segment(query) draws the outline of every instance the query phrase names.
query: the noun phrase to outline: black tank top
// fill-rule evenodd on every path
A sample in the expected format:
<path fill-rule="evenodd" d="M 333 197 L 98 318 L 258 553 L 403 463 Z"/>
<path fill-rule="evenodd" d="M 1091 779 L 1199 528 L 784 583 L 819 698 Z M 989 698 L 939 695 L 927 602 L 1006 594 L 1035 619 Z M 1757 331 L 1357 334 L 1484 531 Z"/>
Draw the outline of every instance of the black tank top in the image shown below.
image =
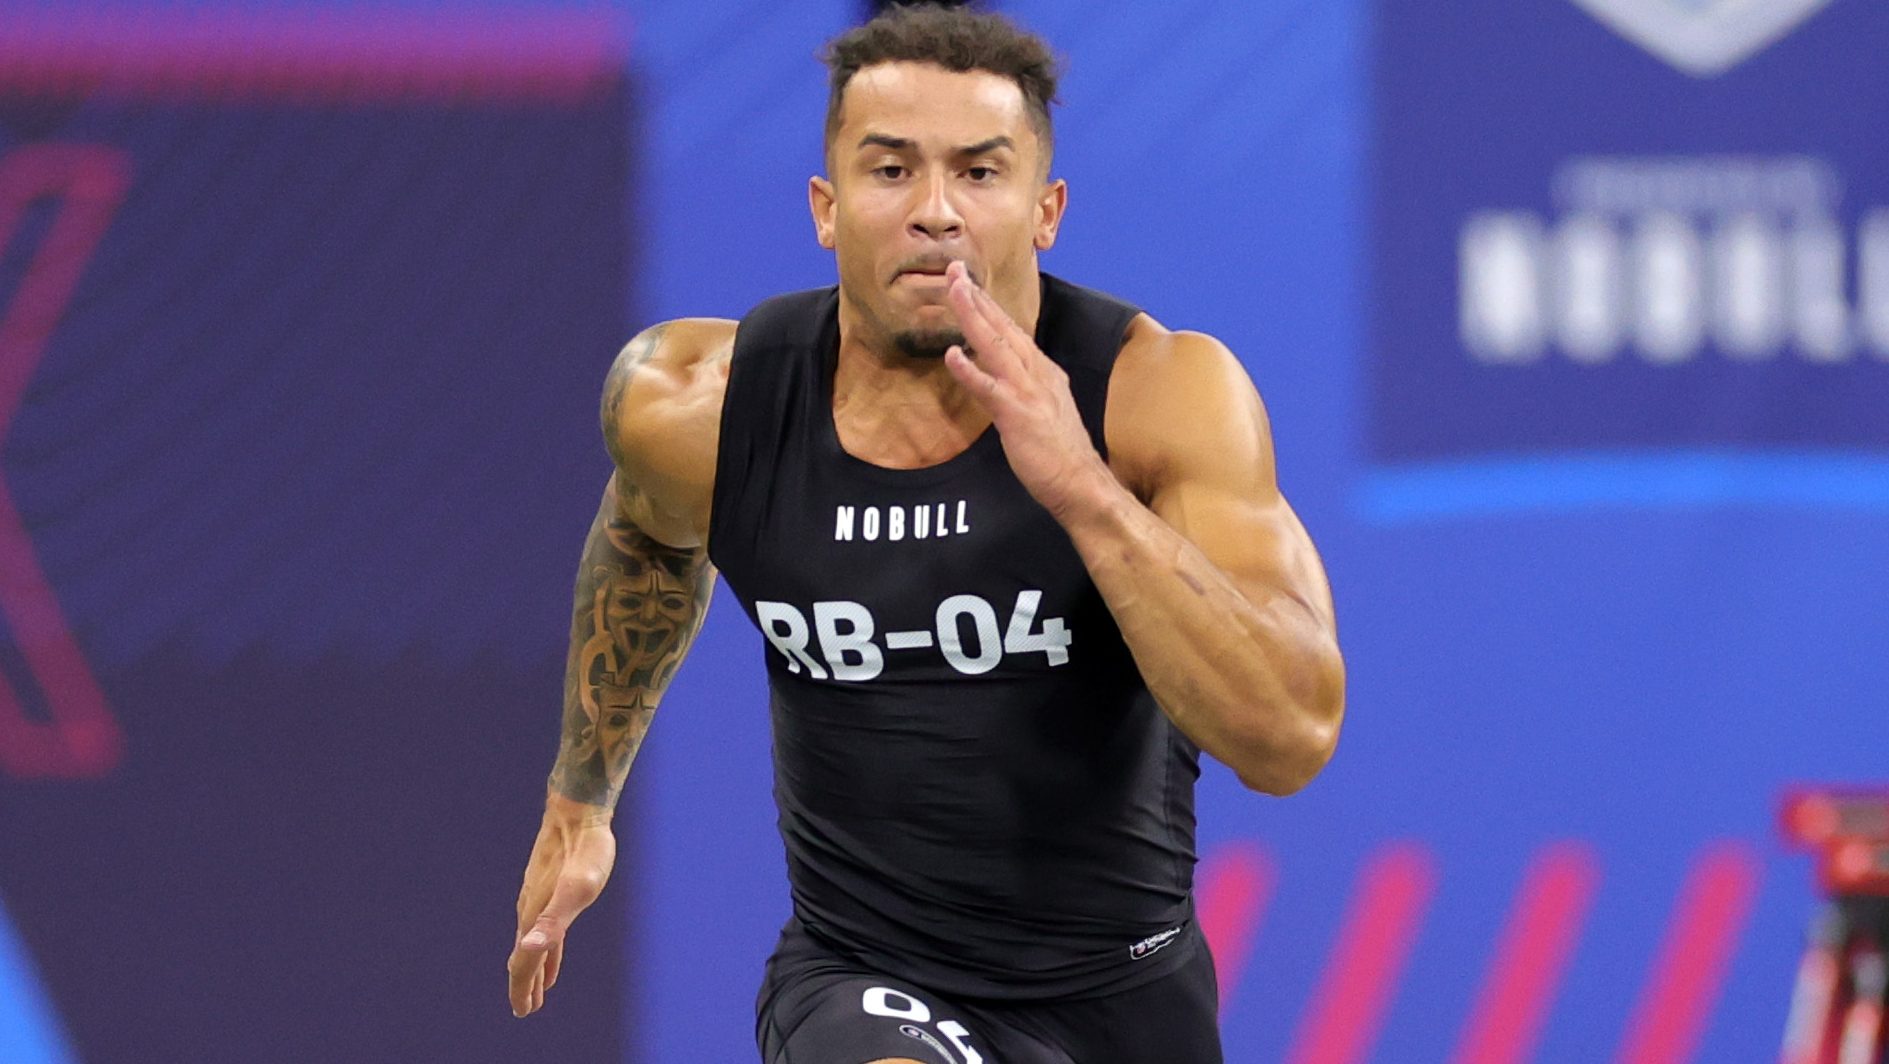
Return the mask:
<path fill-rule="evenodd" d="M 993 426 L 962 453 L 933 467 L 894 471 L 845 453 L 831 418 L 831 391 L 838 350 L 837 288 L 773 297 L 739 322 L 723 411 L 708 553 L 767 641 L 776 795 L 796 918 L 814 935 L 865 965 L 942 993 L 984 998 L 1068 997 L 1121 990 L 1173 970 L 1198 947 L 1191 902 L 1198 751 L 1159 711 L 1069 537 L 1012 474 Z M 1076 403 L 1099 451 L 1109 374 L 1136 308 L 1045 275 L 1036 343 L 1067 371 Z"/>

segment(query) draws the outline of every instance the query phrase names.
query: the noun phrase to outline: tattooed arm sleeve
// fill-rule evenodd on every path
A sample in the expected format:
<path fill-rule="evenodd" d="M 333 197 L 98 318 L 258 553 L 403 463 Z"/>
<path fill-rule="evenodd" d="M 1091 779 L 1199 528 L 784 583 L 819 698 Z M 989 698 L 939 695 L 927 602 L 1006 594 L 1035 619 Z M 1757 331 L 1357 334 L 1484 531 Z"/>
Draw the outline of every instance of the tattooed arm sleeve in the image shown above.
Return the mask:
<path fill-rule="evenodd" d="M 588 536 L 576 583 L 564 692 L 563 728 L 556 762 L 548 786 L 567 799 L 613 808 L 659 701 L 702 624 L 715 575 L 703 548 L 679 549 L 653 540 L 620 514 L 617 478 L 613 478 Z"/>

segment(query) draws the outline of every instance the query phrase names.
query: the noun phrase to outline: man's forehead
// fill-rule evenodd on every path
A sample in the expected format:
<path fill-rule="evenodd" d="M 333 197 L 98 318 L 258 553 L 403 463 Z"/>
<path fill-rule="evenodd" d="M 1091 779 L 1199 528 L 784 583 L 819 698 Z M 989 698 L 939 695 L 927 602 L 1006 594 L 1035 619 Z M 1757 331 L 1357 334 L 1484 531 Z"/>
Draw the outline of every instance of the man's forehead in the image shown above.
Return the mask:
<path fill-rule="evenodd" d="M 1012 79 L 986 71 L 955 72 L 932 64 L 895 61 L 863 68 L 846 84 L 842 104 L 840 147 L 851 149 L 865 132 L 878 133 L 920 141 L 968 137 L 967 143 L 985 140 L 994 135 L 1028 133 L 1031 127 L 1021 88 Z"/>

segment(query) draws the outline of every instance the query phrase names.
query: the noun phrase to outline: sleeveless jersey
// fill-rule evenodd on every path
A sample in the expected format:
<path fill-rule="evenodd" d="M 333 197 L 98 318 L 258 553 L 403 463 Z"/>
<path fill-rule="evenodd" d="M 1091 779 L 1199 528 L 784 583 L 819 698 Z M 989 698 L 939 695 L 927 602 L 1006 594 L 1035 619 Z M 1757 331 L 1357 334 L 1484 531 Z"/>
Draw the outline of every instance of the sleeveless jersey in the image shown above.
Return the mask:
<path fill-rule="evenodd" d="M 777 805 L 796 918 L 814 935 L 871 968 L 949 995 L 1018 999 L 1081 996 L 1128 988 L 1175 969 L 1201 947 L 1191 919 L 1197 749 L 1158 709 L 1068 535 L 1012 474 L 994 426 L 953 459 L 905 471 L 875 466 L 842 450 L 832 416 L 832 384 L 838 353 L 837 288 L 774 297 L 739 322 L 722 415 L 708 554 L 766 640 Z M 1067 372 L 1076 403 L 1099 451 L 1109 374 L 1136 308 L 1045 275 L 1036 343 Z"/>

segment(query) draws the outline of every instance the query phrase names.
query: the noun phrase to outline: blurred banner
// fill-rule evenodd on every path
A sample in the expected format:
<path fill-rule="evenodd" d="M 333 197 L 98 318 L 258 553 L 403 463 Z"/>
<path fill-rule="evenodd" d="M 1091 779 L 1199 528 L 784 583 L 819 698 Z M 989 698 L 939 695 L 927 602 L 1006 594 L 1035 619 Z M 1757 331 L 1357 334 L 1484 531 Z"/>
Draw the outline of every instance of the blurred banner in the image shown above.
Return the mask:
<path fill-rule="evenodd" d="M 1557 4 L 1459 3 L 1444 11 L 1385 4 L 1379 36 L 1372 315 L 1371 457 L 1413 478 L 1379 496 L 1388 517 L 1463 506 L 1523 508 L 1556 501 L 1538 493 L 1558 480 L 1574 506 L 1610 486 L 1625 501 L 1761 501 L 1889 507 L 1889 182 L 1882 121 L 1889 112 L 1889 80 L 1880 77 L 1889 13 L 1855 0 L 1581 0 Z M 1531 488 L 1513 476 L 1519 460 L 1557 471 Z"/>
<path fill-rule="evenodd" d="M 597 15 L 256 14 L 229 8 L 87 11 L 56 6 L 7 11 L 0 67 L 0 864 L 0 1059 L 11 1061 L 495 1060 L 620 1054 L 621 1018 L 616 914 L 589 917 L 561 1023 L 524 1026 L 509 1016 L 501 970 L 512 934 L 512 905 L 553 748 L 572 562 L 608 466 L 596 442 L 596 388 L 627 328 L 629 105 L 614 19 Z"/>
<path fill-rule="evenodd" d="M 1782 1040 L 1793 958 L 1815 898 L 1807 866 L 1782 858 L 1767 831 L 1767 806 L 1792 779 L 1880 779 L 1889 768 L 1889 720 L 1881 713 L 1889 575 L 1880 546 L 1889 508 L 1889 84 L 1881 75 L 1889 10 L 1865 0 L 1476 0 L 1442 5 L 1381 0 L 1374 19 L 1363 466 L 1353 509 L 1405 573 L 1363 590 L 1366 627 L 1403 633 L 1377 664 L 1391 702 L 1433 718 L 1407 738 L 1462 777 L 1443 786 L 1459 800 L 1422 826 L 1440 856 L 1437 907 L 1415 943 L 1404 993 L 1385 1009 L 1378 1059 L 1672 1062 L 1774 1059 Z M 1509 872 L 1463 883 L 1458 869 L 1481 862 Z M 1427 1002 L 1426 1021 L 1400 1003 Z"/>

